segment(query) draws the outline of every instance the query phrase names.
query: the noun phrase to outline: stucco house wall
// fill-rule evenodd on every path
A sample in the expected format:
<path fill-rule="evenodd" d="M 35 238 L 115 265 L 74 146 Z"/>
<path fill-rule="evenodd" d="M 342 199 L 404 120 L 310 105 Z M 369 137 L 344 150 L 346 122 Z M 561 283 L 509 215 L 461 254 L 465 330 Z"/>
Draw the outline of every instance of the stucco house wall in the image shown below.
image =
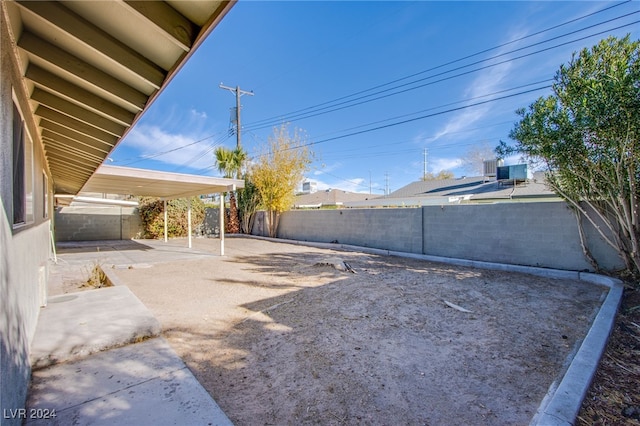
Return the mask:
<path fill-rule="evenodd" d="M 27 99 L 17 73 L 17 65 L 13 60 L 12 51 L 4 15 L 0 14 L 0 249 L 0 409 L 5 410 L 24 408 L 30 376 L 29 349 L 34 335 L 40 306 L 46 301 L 46 286 L 50 248 L 50 219 L 52 215 L 52 194 L 50 188 L 51 179 L 44 158 L 43 148 L 33 122 L 29 122 Z M 25 158 L 33 164 L 31 170 L 32 178 L 26 182 L 31 187 L 28 202 L 33 206 L 32 215 L 26 224 L 15 226 L 13 222 L 13 109 L 14 102 L 22 113 L 27 131 L 32 141 L 32 153 Z M 2 425 L 18 425 L 22 423 L 21 418 L 2 418 Z"/>

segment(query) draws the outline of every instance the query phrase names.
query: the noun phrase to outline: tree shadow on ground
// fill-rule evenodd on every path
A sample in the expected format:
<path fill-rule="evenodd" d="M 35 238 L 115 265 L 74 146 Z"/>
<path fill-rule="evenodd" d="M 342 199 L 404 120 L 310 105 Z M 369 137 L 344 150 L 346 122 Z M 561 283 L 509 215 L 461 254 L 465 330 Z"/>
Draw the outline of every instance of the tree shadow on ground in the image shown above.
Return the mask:
<path fill-rule="evenodd" d="M 294 286 L 303 275 L 295 269 L 302 264 L 316 273 L 310 265 L 328 257 L 339 257 L 351 263 L 357 273 L 333 272 L 322 285 L 308 286 L 275 296 L 239 305 L 253 313 L 216 333 L 205 328 L 173 327 L 163 332 L 201 382 L 235 424 L 375 424 L 515 424 L 528 423 L 553 381 L 563 372 L 567 358 L 585 336 L 597 308 L 602 289 L 579 282 L 554 280 L 519 274 L 454 267 L 416 260 L 347 253 L 290 252 L 238 257 L 230 262 L 248 266 L 256 274 L 271 274 Z M 445 300 L 467 307 L 472 312 L 462 312 L 444 304 Z M 239 283 L 227 279 L 224 285 Z"/>

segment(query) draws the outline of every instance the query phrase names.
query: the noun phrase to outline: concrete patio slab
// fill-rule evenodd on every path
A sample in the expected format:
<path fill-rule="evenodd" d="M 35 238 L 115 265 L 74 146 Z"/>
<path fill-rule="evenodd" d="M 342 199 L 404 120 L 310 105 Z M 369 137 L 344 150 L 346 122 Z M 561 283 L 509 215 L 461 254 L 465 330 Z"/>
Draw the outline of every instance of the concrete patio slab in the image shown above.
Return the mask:
<path fill-rule="evenodd" d="M 65 294 L 49 298 L 47 307 L 41 309 L 30 357 L 32 368 L 36 369 L 62 362 L 78 359 L 97 352 L 139 341 L 151 337 L 160 335 L 161 329 L 160 325 L 153 315 L 127 287 L 115 286 L 98 289 Z"/>
<path fill-rule="evenodd" d="M 74 424 L 87 425 L 140 425 L 144 424 L 165 425 L 231 425 L 230 421 L 163 338 L 154 338 L 144 342 L 102 352 L 80 360 L 52 366 L 33 372 L 31 392 L 27 408 L 27 425 L 67 425 Z"/>

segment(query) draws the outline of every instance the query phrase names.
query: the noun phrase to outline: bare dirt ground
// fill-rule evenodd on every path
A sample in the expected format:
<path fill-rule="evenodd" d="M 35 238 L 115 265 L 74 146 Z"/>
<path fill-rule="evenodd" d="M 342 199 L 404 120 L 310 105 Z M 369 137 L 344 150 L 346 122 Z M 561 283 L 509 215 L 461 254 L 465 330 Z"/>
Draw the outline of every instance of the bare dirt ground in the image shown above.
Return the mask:
<path fill-rule="evenodd" d="M 236 425 L 273 424 L 528 424 L 552 382 L 562 373 L 564 365 L 587 331 L 605 289 L 584 283 L 459 267 L 416 260 L 327 250 L 249 239 L 227 239 L 227 256 L 147 265 L 143 268 L 117 269 L 113 271 L 162 322 L 165 337 Z M 345 260 L 357 273 L 334 269 Z"/>

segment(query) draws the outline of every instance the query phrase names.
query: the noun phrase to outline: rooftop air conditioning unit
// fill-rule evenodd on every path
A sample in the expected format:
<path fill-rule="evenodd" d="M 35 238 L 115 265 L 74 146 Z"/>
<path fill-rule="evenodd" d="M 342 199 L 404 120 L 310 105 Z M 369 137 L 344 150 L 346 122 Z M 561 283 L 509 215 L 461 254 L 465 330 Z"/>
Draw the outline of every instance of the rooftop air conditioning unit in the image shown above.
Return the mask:
<path fill-rule="evenodd" d="M 486 177 L 496 177 L 497 173 L 497 168 L 503 166 L 504 162 L 502 159 L 493 159 L 491 160 L 484 160 L 483 163 L 483 176 Z"/>
<path fill-rule="evenodd" d="M 504 166 L 498 167 L 497 172 L 497 181 L 526 181 L 527 177 L 527 164 L 520 164 L 518 165 Z"/>

